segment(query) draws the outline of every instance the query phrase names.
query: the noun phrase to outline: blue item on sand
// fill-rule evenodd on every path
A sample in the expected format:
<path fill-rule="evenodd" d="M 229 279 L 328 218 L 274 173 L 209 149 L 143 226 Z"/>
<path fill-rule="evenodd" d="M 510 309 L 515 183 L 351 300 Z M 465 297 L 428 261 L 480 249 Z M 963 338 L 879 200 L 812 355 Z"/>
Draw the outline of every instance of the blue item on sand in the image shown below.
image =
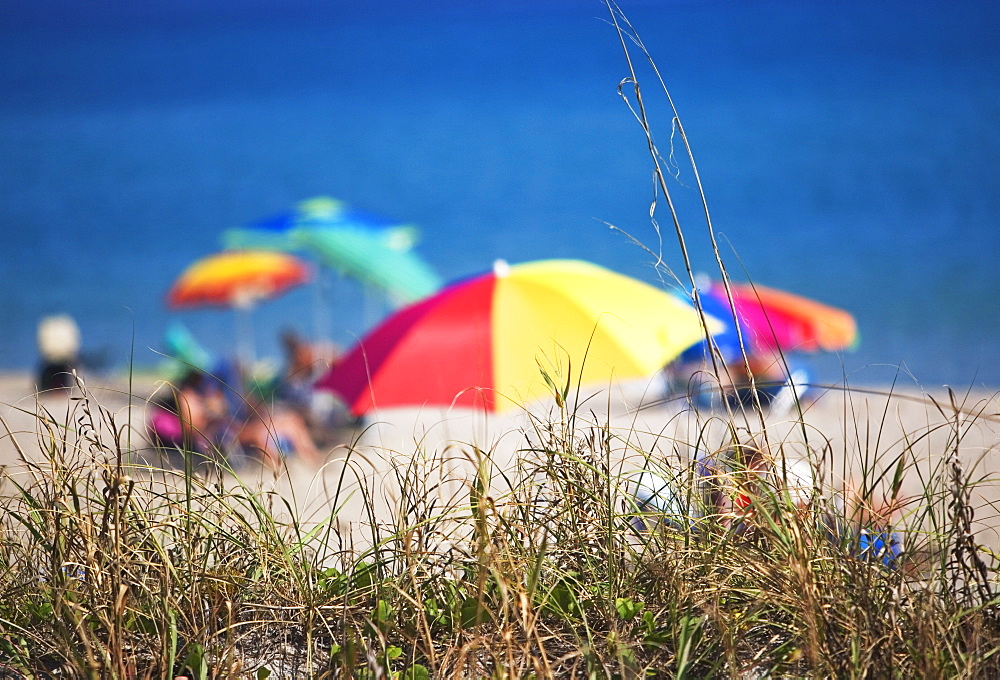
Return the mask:
<path fill-rule="evenodd" d="M 885 566 L 891 569 L 897 569 L 899 559 L 903 551 L 903 537 L 901 532 L 879 531 L 870 531 L 863 528 L 858 535 L 857 544 L 857 556 L 864 561 L 879 561 Z"/>

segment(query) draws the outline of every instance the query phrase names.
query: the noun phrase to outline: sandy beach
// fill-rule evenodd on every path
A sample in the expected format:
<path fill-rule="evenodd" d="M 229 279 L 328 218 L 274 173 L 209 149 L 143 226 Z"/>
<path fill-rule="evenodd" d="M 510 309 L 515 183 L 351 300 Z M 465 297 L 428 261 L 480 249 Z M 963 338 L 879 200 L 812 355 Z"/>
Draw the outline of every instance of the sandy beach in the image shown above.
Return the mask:
<path fill-rule="evenodd" d="M 822 474 L 830 485 L 857 484 L 866 469 L 890 469 L 880 486 L 887 486 L 901 454 L 906 462 L 901 496 L 912 500 L 902 513 L 916 515 L 927 480 L 951 474 L 947 461 L 957 461 L 968 478 L 978 480 L 973 496 L 978 541 L 993 550 L 1000 550 L 1000 397 L 988 392 L 958 394 L 954 406 L 945 390 L 926 395 L 917 390 L 862 389 L 813 391 L 800 419 L 794 411 L 770 415 L 763 421 L 753 414 L 734 418 L 740 438 L 751 437 L 792 459 L 806 457 L 823 461 Z M 323 450 L 325 461 L 320 468 L 291 459 L 278 475 L 257 466 L 241 467 L 240 477 L 251 486 L 277 491 L 306 521 L 323 519 L 336 509 L 339 528 L 356 537 L 367 521 L 366 502 L 381 521 L 392 522 L 400 502 L 400 486 L 417 477 L 444 500 L 466 492 L 480 462 L 487 457 L 494 473 L 508 469 L 523 450 L 538 448 L 564 415 L 543 406 L 531 411 L 517 410 L 504 414 L 484 414 L 466 410 L 392 409 L 368 418 L 357 430 L 341 432 L 341 442 Z M 724 448 L 731 435 L 727 417 L 688 409 L 683 399 L 649 406 L 658 388 L 642 386 L 595 394 L 576 413 L 574 435 L 582 441 L 598 432 L 608 432 L 608 453 L 623 476 L 646 466 L 645 459 L 682 462 L 694 454 L 691 442 L 700 441 L 702 449 Z M 0 442 L 0 463 L 13 475 L 23 464 L 19 458 L 40 459 L 45 438 L 38 437 L 41 412 L 54 422 L 78 422 L 86 402 L 102 421 L 114 422 L 126 447 L 149 450 L 143 432 L 145 400 L 158 384 L 151 378 L 135 378 L 131 387 L 124 378 L 98 378 L 87 382 L 90 401 L 79 400 L 80 394 L 35 396 L 29 373 L 10 373 L 0 376 L 0 411 L 6 431 Z M 101 435 L 112 442 L 110 426 Z M 948 458 L 957 449 L 958 459 Z"/>

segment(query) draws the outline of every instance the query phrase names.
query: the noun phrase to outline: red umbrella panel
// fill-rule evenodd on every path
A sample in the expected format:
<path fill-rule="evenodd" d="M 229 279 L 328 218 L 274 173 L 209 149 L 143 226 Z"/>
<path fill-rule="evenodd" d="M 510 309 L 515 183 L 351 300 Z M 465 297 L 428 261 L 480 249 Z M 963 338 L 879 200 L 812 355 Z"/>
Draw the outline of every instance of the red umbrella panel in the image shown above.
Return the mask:
<path fill-rule="evenodd" d="M 381 406 L 413 404 L 417 394 L 424 403 L 443 405 L 494 407 L 494 396 L 490 393 L 477 391 L 474 386 L 492 386 L 491 369 L 488 361 L 491 351 L 490 307 L 477 303 L 491 292 L 492 281 L 477 280 L 412 305 L 391 316 L 370 334 L 316 385 L 341 393 L 350 404 L 353 412 L 360 415 L 375 405 L 375 393 Z M 436 319 L 434 323 L 423 322 L 432 313 Z M 453 360 L 439 360 L 449 356 Z"/>

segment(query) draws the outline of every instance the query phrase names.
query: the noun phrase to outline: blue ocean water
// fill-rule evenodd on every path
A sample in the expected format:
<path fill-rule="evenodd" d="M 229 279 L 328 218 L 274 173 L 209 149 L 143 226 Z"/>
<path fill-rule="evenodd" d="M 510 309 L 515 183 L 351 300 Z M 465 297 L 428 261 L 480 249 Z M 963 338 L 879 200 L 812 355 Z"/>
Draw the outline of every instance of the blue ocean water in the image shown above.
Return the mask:
<path fill-rule="evenodd" d="M 0 14 L 0 369 L 27 368 L 36 363 L 35 326 L 46 313 L 67 312 L 77 318 L 90 359 L 111 367 L 156 363 L 166 327 L 179 319 L 213 352 L 233 351 L 235 318 L 227 310 L 169 311 L 163 296 L 187 263 L 219 249 L 222 230 L 266 217 L 311 196 L 328 195 L 420 226 L 420 252 L 446 280 L 486 270 L 497 257 L 513 262 L 550 257 L 583 258 L 652 282 L 669 279 L 623 231 L 660 253 L 669 268 L 683 277 L 682 260 L 662 196 L 657 209 L 663 243 L 648 218 L 654 191 L 645 137 L 616 88 L 629 71 L 605 5 L 592 0 L 479 3 L 220 0 L 132 3 L 6 0 Z M 818 378 L 884 383 L 901 365 L 923 385 L 1000 386 L 999 238 L 1000 186 L 1000 5 L 994 1 L 860 3 L 623 1 L 622 6 L 664 77 L 692 145 L 726 263 L 735 277 L 794 291 L 852 311 L 863 339 L 855 352 L 810 358 Z M 253 319 L 258 355 L 277 354 L 277 332 L 288 325 L 349 345 L 379 314 L 354 283 L 335 281 L 328 325 L 315 329 L 314 290 L 305 287 L 255 309 Z M 683 165 L 670 185 L 696 269 L 711 273 L 715 266 L 691 170 Z M 659 150 L 682 152 L 653 72 L 633 49 Z"/>

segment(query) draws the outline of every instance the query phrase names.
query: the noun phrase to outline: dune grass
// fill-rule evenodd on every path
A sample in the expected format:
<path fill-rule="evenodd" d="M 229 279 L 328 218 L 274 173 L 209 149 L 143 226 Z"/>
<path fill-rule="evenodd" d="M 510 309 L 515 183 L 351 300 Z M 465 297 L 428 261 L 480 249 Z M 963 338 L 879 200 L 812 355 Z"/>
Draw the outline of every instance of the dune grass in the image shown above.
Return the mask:
<path fill-rule="evenodd" d="M 620 431 L 569 400 L 523 433 L 513 465 L 497 466 L 490 452 L 468 447 L 421 452 L 391 470 L 397 490 L 391 512 L 353 518 L 370 538 L 362 544 L 344 536 L 336 515 L 303 523 L 286 500 L 223 473 L 209 476 L 137 466 L 125 428 L 84 394 L 65 420 L 39 411 L 39 455 L 5 471 L 0 529 L 0 658 L 9 677 L 468 677 L 473 678 L 634 677 L 995 677 L 1000 643 L 997 561 L 976 542 L 973 499 L 995 480 L 973 477 L 959 439 L 988 415 L 944 403 L 937 423 L 953 446 L 922 479 L 923 495 L 906 504 L 906 550 L 892 566 L 858 548 L 859 530 L 883 528 L 876 513 L 851 513 L 842 495 L 817 479 L 806 503 L 793 503 L 779 474 L 753 486 L 753 508 L 724 515 L 704 506 L 688 459 L 702 443 L 668 441 L 655 452 L 641 451 Z M 634 497 L 636 468 L 673 480 L 677 512 L 642 509 Z M 870 460 L 855 495 L 873 497 L 882 482 L 891 490 L 914 463 Z M 441 474 L 457 458 L 469 474 Z M 380 491 L 361 485 L 367 508 Z M 929 433 L 911 432 L 910 451 Z M 349 471 L 352 450 L 341 457 Z"/>

